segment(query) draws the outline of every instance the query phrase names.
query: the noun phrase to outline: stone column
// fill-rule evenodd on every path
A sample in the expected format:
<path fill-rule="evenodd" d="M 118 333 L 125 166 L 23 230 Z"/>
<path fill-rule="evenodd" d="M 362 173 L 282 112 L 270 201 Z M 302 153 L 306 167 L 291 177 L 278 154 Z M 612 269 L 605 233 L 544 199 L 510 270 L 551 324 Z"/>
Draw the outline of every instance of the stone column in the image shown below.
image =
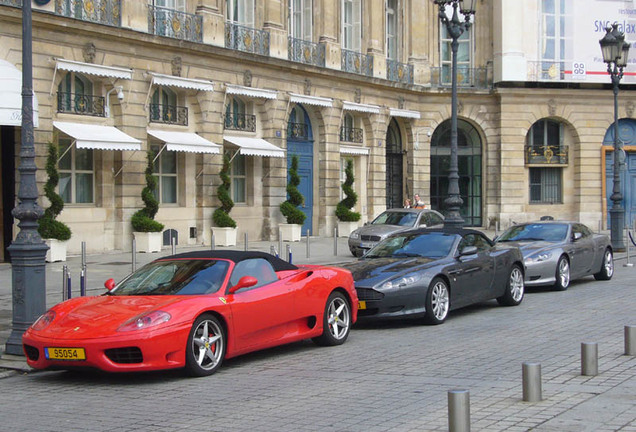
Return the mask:
<path fill-rule="evenodd" d="M 287 16 L 286 7 L 283 1 L 279 0 L 266 0 L 264 6 L 264 16 L 263 29 L 270 32 L 270 56 L 283 59 L 288 59 L 288 31 L 286 28 Z"/>
<path fill-rule="evenodd" d="M 387 73 L 385 46 L 385 2 L 382 0 L 369 0 L 365 2 L 366 8 L 362 10 L 367 12 L 366 16 L 363 16 L 364 29 L 368 29 L 366 41 L 367 48 L 366 53 L 373 55 L 373 71 L 374 77 L 386 79 Z"/>
<path fill-rule="evenodd" d="M 341 48 L 339 32 L 341 17 L 341 4 L 339 0 L 322 0 L 319 5 L 315 4 L 319 10 L 317 15 L 323 17 L 316 24 L 315 32 L 319 35 L 318 42 L 325 46 L 325 67 L 333 69 L 341 70 Z"/>
<path fill-rule="evenodd" d="M 199 0 L 195 14 L 202 16 L 203 22 L 203 43 L 218 46 L 224 46 L 225 42 L 225 18 L 220 4 L 220 0 Z"/>
<path fill-rule="evenodd" d="M 148 14 L 149 12 L 147 2 L 137 1 L 121 1 L 122 27 L 140 31 L 145 33 L 149 31 L 148 18 Z"/>
<path fill-rule="evenodd" d="M 414 69 L 414 84 L 423 85 L 430 84 L 430 70 L 432 53 L 439 49 L 438 43 L 439 39 L 438 34 L 439 29 L 438 8 L 433 2 L 409 2 L 407 6 L 407 12 L 405 15 L 405 21 L 404 25 L 411 30 L 407 36 L 408 58 L 408 63 L 413 65 Z"/>

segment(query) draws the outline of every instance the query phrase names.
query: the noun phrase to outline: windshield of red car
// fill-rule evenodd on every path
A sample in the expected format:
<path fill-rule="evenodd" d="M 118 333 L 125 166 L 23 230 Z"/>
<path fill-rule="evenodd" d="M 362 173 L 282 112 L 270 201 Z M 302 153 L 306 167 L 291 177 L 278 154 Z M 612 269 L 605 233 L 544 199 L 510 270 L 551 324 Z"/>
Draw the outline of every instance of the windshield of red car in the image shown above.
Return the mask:
<path fill-rule="evenodd" d="M 381 214 L 374 220 L 372 222 L 373 225 L 379 224 L 383 224 L 403 226 L 414 226 L 417 218 L 417 214 L 410 212 L 385 212 Z"/>
<path fill-rule="evenodd" d="M 429 233 L 401 234 L 392 236 L 381 242 L 368 252 L 364 257 L 369 258 L 396 257 L 415 257 L 438 258 L 446 257 L 450 254 L 457 237 L 452 234 L 440 232 L 431 232 Z"/>
<path fill-rule="evenodd" d="M 512 226 L 497 239 L 497 242 L 522 241 L 539 241 L 560 242 L 565 240 L 568 232 L 568 224 L 561 224 L 549 223 L 547 224 L 529 224 Z"/>
<path fill-rule="evenodd" d="M 224 260 L 168 260 L 166 261 L 157 261 L 147 264 L 120 283 L 110 294 L 115 295 L 198 295 L 213 293 L 219 289 L 225 279 L 229 266 L 229 262 Z"/>

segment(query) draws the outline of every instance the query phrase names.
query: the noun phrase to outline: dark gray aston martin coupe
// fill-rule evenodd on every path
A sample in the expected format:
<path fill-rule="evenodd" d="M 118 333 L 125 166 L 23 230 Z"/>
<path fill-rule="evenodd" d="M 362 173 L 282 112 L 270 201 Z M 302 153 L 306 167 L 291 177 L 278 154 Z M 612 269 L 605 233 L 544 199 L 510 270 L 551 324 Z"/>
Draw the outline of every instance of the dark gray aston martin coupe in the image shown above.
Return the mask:
<path fill-rule="evenodd" d="M 394 318 L 409 317 L 424 318 L 427 323 L 439 324 L 446 320 L 448 311 L 495 298 L 501 305 L 517 305 L 521 303 L 524 293 L 524 275 L 523 258 L 518 248 L 495 244 L 479 231 L 467 229 L 443 229 L 416 229 L 395 234 L 379 243 L 357 262 L 344 266 L 352 272 L 359 301 L 359 318 Z"/>

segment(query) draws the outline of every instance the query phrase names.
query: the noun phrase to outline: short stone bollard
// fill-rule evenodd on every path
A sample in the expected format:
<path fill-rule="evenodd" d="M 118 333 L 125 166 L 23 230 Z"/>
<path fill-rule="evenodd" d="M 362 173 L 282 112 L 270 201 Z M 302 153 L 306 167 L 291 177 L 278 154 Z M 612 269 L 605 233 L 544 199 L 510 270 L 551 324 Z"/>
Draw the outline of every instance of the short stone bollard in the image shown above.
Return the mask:
<path fill-rule="evenodd" d="M 448 410 L 449 432 L 470 432 L 470 396 L 468 390 L 448 390 Z"/>
<path fill-rule="evenodd" d="M 534 363 L 524 362 L 522 365 L 522 373 L 523 401 L 528 402 L 540 402 L 542 398 L 541 367 L 541 363 Z"/>
<path fill-rule="evenodd" d="M 594 376 L 598 375 L 598 343 L 581 343 L 581 375 L 586 376 Z"/>
<path fill-rule="evenodd" d="M 634 356 L 636 355 L 636 326 L 624 326 L 625 342 L 625 355 Z"/>

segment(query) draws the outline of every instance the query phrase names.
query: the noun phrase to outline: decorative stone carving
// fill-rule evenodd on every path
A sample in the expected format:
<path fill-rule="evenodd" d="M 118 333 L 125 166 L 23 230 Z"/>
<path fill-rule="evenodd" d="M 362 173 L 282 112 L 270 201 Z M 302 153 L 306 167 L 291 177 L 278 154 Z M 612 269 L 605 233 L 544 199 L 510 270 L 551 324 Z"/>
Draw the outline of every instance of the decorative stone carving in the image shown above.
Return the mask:
<path fill-rule="evenodd" d="M 361 103 L 361 90 L 360 88 L 356 88 L 355 90 L 354 99 L 355 103 Z"/>
<path fill-rule="evenodd" d="M 304 82 L 304 89 L 303 91 L 305 95 L 311 95 L 312 84 L 310 79 L 306 78 Z"/>
<path fill-rule="evenodd" d="M 555 100 L 554 99 L 550 99 L 548 102 L 548 110 L 549 116 L 555 116 L 556 114 L 557 108 L 557 104 Z"/>
<path fill-rule="evenodd" d="M 182 68 L 182 58 L 179 56 L 175 56 L 171 62 L 172 70 L 172 75 L 175 76 L 179 77 L 181 76 Z"/>
<path fill-rule="evenodd" d="M 249 87 L 253 86 L 252 85 L 252 74 L 250 70 L 247 70 L 244 72 L 243 81 L 244 86 Z"/>
<path fill-rule="evenodd" d="M 461 100 L 458 100 L 457 106 L 457 110 L 458 114 L 462 114 L 464 108 L 463 104 Z"/>
<path fill-rule="evenodd" d="M 633 117 L 635 106 L 634 102 L 630 100 L 626 104 L 626 111 L 627 117 Z"/>
<path fill-rule="evenodd" d="M 405 104 L 405 100 L 403 96 L 399 96 L 398 99 L 398 108 L 400 109 L 404 109 Z"/>
<path fill-rule="evenodd" d="M 90 42 L 85 45 L 83 49 L 83 53 L 84 61 L 87 63 L 94 63 L 96 53 L 96 49 L 95 45 L 91 42 Z"/>

